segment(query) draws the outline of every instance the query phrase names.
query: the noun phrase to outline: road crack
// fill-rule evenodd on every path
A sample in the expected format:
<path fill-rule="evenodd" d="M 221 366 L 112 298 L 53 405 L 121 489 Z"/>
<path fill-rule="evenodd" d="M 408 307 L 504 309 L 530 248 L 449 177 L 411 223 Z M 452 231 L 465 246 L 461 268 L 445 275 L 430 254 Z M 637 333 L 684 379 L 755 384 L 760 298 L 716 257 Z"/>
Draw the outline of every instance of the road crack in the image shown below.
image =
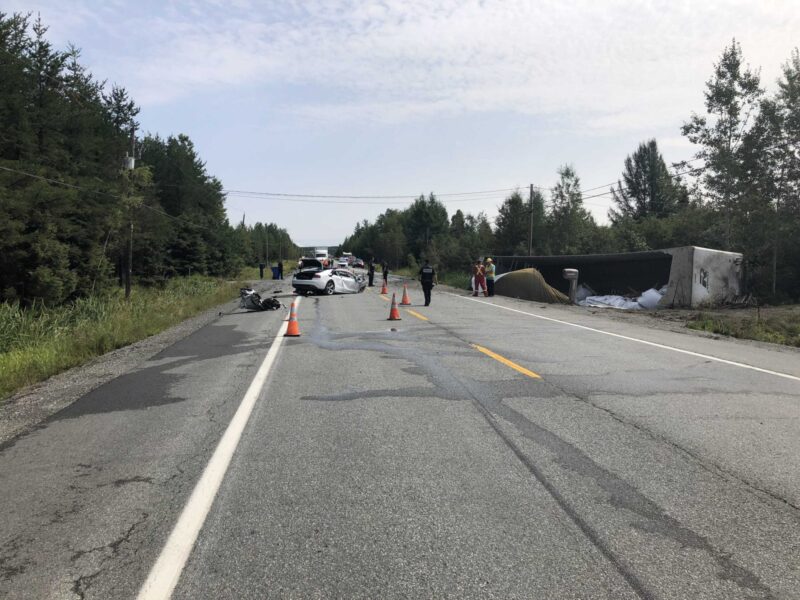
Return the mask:
<path fill-rule="evenodd" d="M 122 534 L 108 543 L 83 550 L 76 550 L 70 558 L 71 562 L 76 563 L 85 557 L 99 552 L 103 553 L 98 562 L 94 571 L 80 575 L 74 579 L 71 590 L 78 598 L 83 599 L 94 583 L 95 579 L 104 573 L 108 568 L 108 563 L 120 556 L 123 544 L 130 543 L 133 536 L 138 528 L 147 521 L 150 515 L 146 512 L 142 512 L 140 518 L 130 524 Z"/>

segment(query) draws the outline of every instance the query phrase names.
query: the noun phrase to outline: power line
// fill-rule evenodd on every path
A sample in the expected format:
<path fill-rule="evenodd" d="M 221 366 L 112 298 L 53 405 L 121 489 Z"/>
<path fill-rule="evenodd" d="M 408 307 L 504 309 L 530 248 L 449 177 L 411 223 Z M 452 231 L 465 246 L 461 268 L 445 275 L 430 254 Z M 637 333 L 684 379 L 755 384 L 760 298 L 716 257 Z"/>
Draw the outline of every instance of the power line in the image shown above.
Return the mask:
<path fill-rule="evenodd" d="M 287 192 L 277 192 L 246 190 L 233 190 L 223 189 L 224 194 L 241 197 L 258 197 L 297 202 L 313 202 L 321 204 L 357 204 L 378 205 L 378 202 L 355 202 L 355 200 L 405 200 L 405 202 L 380 203 L 380 205 L 392 204 L 397 205 L 415 200 L 424 194 L 361 195 L 315 194 L 298 194 Z M 452 192 L 439 194 L 433 193 L 436 198 L 459 196 L 477 196 L 485 194 L 493 194 L 509 192 L 520 192 L 521 186 L 510 188 L 504 188 L 493 190 L 483 190 L 471 192 Z M 577 190 L 581 194 L 602 189 L 619 183 L 619 178 L 613 181 L 593 187 Z M 466 202 L 472 202 L 481 198 L 472 198 L 461 200 L 449 200 L 441 203 Z M 550 191 L 554 188 L 533 185 L 533 189 L 543 192 Z M 585 199 L 602 197 L 612 193 L 608 192 L 585 197 Z M 695 158 L 681 163 L 688 164 L 706 159 Z M 673 178 L 689 172 L 690 170 L 672 174 Z M 348 202 L 335 202 L 338 200 L 348 200 Z"/>
<path fill-rule="evenodd" d="M 96 190 L 92 190 L 71 184 L 62 181 L 49 178 L 24 171 L 1 166 L 0 165 L 0 170 L 2 170 L 19 174 L 58 185 L 90 193 L 101 195 L 109 196 L 114 198 L 121 199 L 121 196 L 107 192 Z"/>
<path fill-rule="evenodd" d="M 619 182 L 619 179 L 616 180 L 609 183 L 590 188 L 580 190 L 581 194 L 588 192 L 593 191 L 615 185 Z M 680 161 L 684 164 L 689 164 L 701 160 L 706 160 L 701 158 L 696 158 L 691 160 L 685 161 Z M 676 173 L 671 176 L 677 176 L 680 174 Z"/>
<path fill-rule="evenodd" d="M 417 199 L 416 198 L 406 197 L 406 201 L 399 201 L 393 202 L 389 201 L 345 200 L 321 198 L 273 196 L 255 192 L 231 191 L 224 191 L 228 196 L 234 197 L 290 202 L 328 204 L 363 205 L 380 207 L 385 206 L 404 206 Z M 450 199 L 442 200 L 442 204 L 477 202 L 481 201 L 504 200 L 506 197 L 491 196 L 481 197 Z"/>
<path fill-rule="evenodd" d="M 329 199 L 366 200 L 400 199 L 411 200 L 415 200 L 421 197 L 425 197 L 425 194 L 370 195 L 343 195 L 321 194 L 303 194 L 279 192 L 241 190 L 234 190 L 224 189 L 223 192 L 229 194 L 243 194 L 281 198 Z M 432 194 L 436 197 L 445 197 L 475 195 L 491 194 L 515 191 L 520 187 L 478 191 Z"/>

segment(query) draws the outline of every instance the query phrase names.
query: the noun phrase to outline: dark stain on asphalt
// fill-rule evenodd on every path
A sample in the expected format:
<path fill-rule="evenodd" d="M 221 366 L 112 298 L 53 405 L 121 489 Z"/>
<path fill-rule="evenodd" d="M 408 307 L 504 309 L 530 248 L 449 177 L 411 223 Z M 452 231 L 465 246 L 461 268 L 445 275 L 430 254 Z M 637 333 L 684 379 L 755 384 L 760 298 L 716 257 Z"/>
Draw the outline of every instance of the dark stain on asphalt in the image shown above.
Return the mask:
<path fill-rule="evenodd" d="M 53 415 L 45 422 L 76 418 L 86 415 L 128 410 L 139 410 L 181 402 L 187 398 L 170 395 L 169 391 L 172 385 L 182 379 L 182 375 L 172 372 L 182 366 L 198 361 L 215 359 L 253 351 L 261 346 L 253 342 L 252 336 L 231 325 L 215 325 L 210 327 L 204 327 L 153 357 L 152 362 L 173 358 L 177 359 L 163 364 L 157 364 L 122 375 L 87 394 L 76 402 Z M 231 352 L 231 348 L 237 348 L 238 352 Z"/>
<path fill-rule="evenodd" d="M 200 329 L 153 356 L 148 362 L 159 362 L 165 359 L 176 359 L 164 364 L 155 364 L 119 376 L 91 391 L 72 404 L 53 414 L 23 434 L 0 444 L 0 454 L 35 432 L 45 429 L 53 422 L 81 417 L 87 415 L 129 410 L 140 410 L 182 402 L 187 399 L 169 395 L 170 387 L 184 376 L 170 371 L 199 360 L 209 360 L 242 354 L 253 353 L 254 361 L 266 351 L 266 345 L 259 337 L 237 329 L 234 325 L 217 324 Z"/>
<path fill-rule="evenodd" d="M 24 573 L 28 567 L 32 564 L 32 560 L 19 558 L 19 551 L 33 540 L 17 535 L 0 546 L 0 581 L 10 581 L 17 576 Z"/>
<path fill-rule="evenodd" d="M 135 476 L 134 477 L 117 479 L 112 482 L 113 486 L 117 488 L 130 484 L 135 483 L 142 483 L 153 484 L 153 477 Z"/>
<path fill-rule="evenodd" d="M 401 369 L 404 372 L 411 375 L 417 375 L 424 376 L 425 374 L 424 370 L 423 370 L 418 367 L 408 367 Z"/>

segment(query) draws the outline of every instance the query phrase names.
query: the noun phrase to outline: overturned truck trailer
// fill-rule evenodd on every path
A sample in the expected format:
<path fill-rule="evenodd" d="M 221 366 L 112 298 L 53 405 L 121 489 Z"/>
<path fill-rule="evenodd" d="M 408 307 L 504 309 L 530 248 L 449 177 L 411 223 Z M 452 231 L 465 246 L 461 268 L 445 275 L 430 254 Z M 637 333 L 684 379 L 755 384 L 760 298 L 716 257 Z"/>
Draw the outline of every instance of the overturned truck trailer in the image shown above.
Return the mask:
<path fill-rule="evenodd" d="M 710 306 L 731 302 L 743 294 L 742 254 L 691 246 L 652 251 L 606 254 L 551 256 L 499 256 L 495 259 L 498 275 L 525 268 L 533 267 L 541 273 L 548 284 L 564 293 L 568 293 L 570 283 L 562 278 L 563 268 L 579 269 L 579 282 L 589 286 L 599 295 L 637 295 L 650 288 L 660 289 L 667 284 L 667 291 L 658 305 L 662 307 L 691 307 Z"/>

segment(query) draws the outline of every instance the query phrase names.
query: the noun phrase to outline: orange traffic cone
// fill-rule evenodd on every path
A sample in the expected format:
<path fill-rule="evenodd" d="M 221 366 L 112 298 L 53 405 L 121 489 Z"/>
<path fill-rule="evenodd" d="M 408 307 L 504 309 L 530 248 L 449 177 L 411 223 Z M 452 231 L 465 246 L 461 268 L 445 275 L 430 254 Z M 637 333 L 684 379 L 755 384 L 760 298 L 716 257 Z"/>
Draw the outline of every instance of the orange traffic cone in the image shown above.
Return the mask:
<path fill-rule="evenodd" d="M 388 294 L 388 290 L 386 282 L 384 281 L 383 285 L 380 292 L 381 295 L 385 295 Z"/>
<path fill-rule="evenodd" d="M 405 306 L 409 306 L 411 305 L 411 301 L 408 292 L 407 288 L 407 284 L 403 284 L 403 295 L 401 300 L 400 305 Z"/>
<path fill-rule="evenodd" d="M 288 326 L 285 335 L 287 337 L 298 337 L 302 334 L 300 334 L 295 303 L 293 301 L 290 307 L 290 314 Z"/>
<path fill-rule="evenodd" d="M 397 303 L 396 302 L 396 294 L 393 293 L 391 304 L 391 308 L 389 318 L 386 320 L 401 320 L 401 319 Z"/>

